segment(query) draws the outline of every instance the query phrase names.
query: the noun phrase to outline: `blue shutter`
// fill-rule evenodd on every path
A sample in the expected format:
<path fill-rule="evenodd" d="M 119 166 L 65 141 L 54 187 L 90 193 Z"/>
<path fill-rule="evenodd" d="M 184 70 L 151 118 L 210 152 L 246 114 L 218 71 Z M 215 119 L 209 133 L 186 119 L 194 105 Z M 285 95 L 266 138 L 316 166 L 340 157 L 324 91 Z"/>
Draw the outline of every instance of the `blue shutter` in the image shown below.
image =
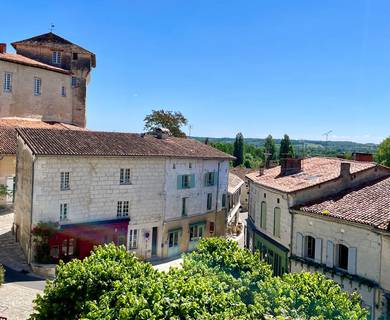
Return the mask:
<path fill-rule="evenodd" d="M 182 175 L 178 175 L 177 178 L 177 189 L 181 189 L 183 188 L 182 181 Z"/>
<path fill-rule="evenodd" d="M 212 174 L 212 184 L 214 187 L 216 178 L 216 173 L 215 170 Z"/>
<path fill-rule="evenodd" d="M 191 174 L 190 177 L 190 188 L 194 188 L 195 186 L 195 174 Z"/>
<path fill-rule="evenodd" d="M 316 238 L 315 241 L 315 260 L 317 263 L 321 263 L 322 261 L 322 239 L 318 238 Z"/>

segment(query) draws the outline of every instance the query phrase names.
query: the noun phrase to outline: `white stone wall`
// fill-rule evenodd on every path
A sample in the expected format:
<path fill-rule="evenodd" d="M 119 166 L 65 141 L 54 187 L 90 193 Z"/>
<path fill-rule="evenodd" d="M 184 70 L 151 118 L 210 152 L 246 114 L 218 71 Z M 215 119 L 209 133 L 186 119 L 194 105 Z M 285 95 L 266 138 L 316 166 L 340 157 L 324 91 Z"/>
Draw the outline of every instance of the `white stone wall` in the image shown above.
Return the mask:
<path fill-rule="evenodd" d="M 71 76 L 67 74 L 60 73 L 38 68 L 5 61 L 0 61 L 0 117 L 31 117 L 42 118 L 46 120 L 56 121 L 68 123 L 72 123 L 72 99 Z M 4 72 L 12 72 L 12 92 L 3 92 Z M 42 81 L 42 92 L 40 96 L 35 96 L 33 91 L 34 87 L 34 77 L 39 77 Z M 62 85 L 66 88 L 67 97 L 62 97 L 61 90 Z"/>
<path fill-rule="evenodd" d="M 182 198 L 187 196 L 187 216 L 202 214 L 208 212 L 221 211 L 222 193 L 227 195 L 228 177 L 228 170 L 229 166 L 228 161 L 208 160 L 174 159 L 168 159 L 166 162 L 166 183 L 165 187 L 166 205 L 164 215 L 166 220 L 181 219 L 182 210 Z M 177 189 L 177 175 L 195 174 L 195 187 L 188 189 Z M 204 175 L 208 172 L 218 172 L 219 167 L 219 178 L 215 177 L 216 181 L 215 186 L 204 187 Z M 212 209 L 207 211 L 207 194 L 212 192 Z M 219 183 L 219 187 L 217 187 L 217 180 Z"/>
<path fill-rule="evenodd" d="M 250 181 L 249 208 L 249 214 L 253 219 L 257 228 L 281 244 L 288 248 L 290 247 L 291 237 L 291 215 L 289 211 L 287 194 L 267 189 Z M 280 226 L 280 238 L 273 236 L 274 224 L 274 210 L 277 206 L 281 209 Z M 260 223 L 261 205 L 262 201 L 266 201 L 267 207 L 266 228 L 264 229 L 260 227 Z"/>
<path fill-rule="evenodd" d="M 322 239 L 322 257 L 320 263 L 325 265 L 327 257 L 327 241 L 330 240 L 335 244 L 343 244 L 349 247 L 357 248 L 356 261 L 356 274 L 362 277 L 373 281 L 379 284 L 382 289 L 388 290 L 388 286 L 390 281 L 389 264 L 388 249 L 389 237 L 366 227 L 334 220 L 322 218 L 301 214 L 294 214 L 292 255 L 297 255 L 297 233 L 311 236 Z M 379 294 L 379 298 L 375 296 L 375 290 L 365 285 L 359 286 L 359 283 L 335 275 L 332 279 L 342 285 L 344 289 L 350 292 L 356 290 L 361 294 L 365 305 L 370 307 L 376 320 L 384 311 L 385 306 L 382 302 L 383 297 L 381 297 L 383 292 Z M 292 262 L 291 267 L 291 272 L 310 271 L 315 271 L 313 267 L 310 267 L 300 262 Z M 321 272 L 323 270 L 315 270 Z M 326 272 L 325 275 L 330 276 Z"/>
<path fill-rule="evenodd" d="M 67 202 L 69 207 L 67 223 L 77 223 L 91 221 L 113 219 L 117 218 L 117 201 L 129 201 L 129 216 L 132 224 L 148 223 L 160 220 L 163 203 L 162 193 L 164 182 L 164 159 L 152 158 L 132 158 L 118 157 L 114 158 L 98 157 L 38 157 L 36 163 L 34 185 L 34 195 L 33 222 L 44 221 L 59 221 L 59 210 L 61 202 Z M 60 171 L 70 171 L 70 190 L 60 191 Z M 120 185 L 120 168 L 131 168 L 131 185 Z"/>

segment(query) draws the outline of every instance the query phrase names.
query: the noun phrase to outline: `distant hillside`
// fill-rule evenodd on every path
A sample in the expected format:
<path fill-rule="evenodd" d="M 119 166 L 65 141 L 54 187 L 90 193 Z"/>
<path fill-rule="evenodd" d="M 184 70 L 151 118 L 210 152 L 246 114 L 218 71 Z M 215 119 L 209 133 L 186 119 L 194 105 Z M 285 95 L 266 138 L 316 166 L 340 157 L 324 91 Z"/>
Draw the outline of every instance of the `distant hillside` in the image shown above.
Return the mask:
<path fill-rule="evenodd" d="M 303 149 L 304 144 L 305 150 L 305 154 L 307 153 L 311 155 L 319 155 L 330 152 L 335 154 L 340 153 L 367 152 L 372 153 L 376 153 L 377 145 L 373 143 L 359 143 L 348 141 L 331 141 L 303 140 L 291 140 L 294 147 L 299 153 Z M 263 147 L 265 139 L 255 138 L 245 138 L 245 143 L 251 145 L 258 147 Z M 223 137 L 225 138 L 208 138 L 209 142 L 218 143 L 234 143 L 234 138 Z M 191 137 L 204 143 L 206 137 Z M 281 145 L 280 144 L 280 139 L 274 139 L 277 146 Z"/>

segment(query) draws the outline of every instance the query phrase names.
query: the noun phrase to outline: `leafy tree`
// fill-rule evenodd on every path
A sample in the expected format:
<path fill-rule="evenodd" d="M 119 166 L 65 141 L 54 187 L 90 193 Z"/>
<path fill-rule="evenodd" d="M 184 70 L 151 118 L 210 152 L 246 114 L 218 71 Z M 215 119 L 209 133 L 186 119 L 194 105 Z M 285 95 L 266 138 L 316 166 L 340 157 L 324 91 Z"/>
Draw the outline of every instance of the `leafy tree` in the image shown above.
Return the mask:
<path fill-rule="evenodd" d="M 147 115 L 144 120 L 145 124 L 144 130 L 149 132 L 154 130 L 155 128 L 160 127 L 166 128 L 170 130 L 171 134 L 176 137 L 186 137 L 186 135 L 181 129 L 182 126 L 187 125 L 188 121 L 182 114 L 181 112 L 168 111 L 162 110 L 153 110 L 151 114 Z"/>
<path fill-rule="evenodd" d="M 236 136 L 235 143 L 234 141 L 233 156 L 237 158 L 235 159 L 234 164 L 235 167 L 240 165 L 243 164 L 244 160 L 244 139 L 242 133 L 238 133 Z"/>
<path fill-rule="evenodd" d="M 279 159 L 290 157 L 294 157 L 294 152 L 293 147 L 290 140 L 289 136 L 286 133 L 282 139 L 281 138 L 280 144 Z"/>
<path fill-rule="evenodd" d="M 390 167 L 390 137 L 389 137 L 385 139 L 379 144 L 376 155 L 376 158 L 377 162 L 383 165 Z"/>
<path fill-rule="evenodd" d="M 0 184 L 0 197 L 3 197 L 9 194 L 8 191 L 7 187 L 4 185 Z"/>
<path fill-rule="evenodd" d="M 276 147 L 275 142 L 272 136 L 273 135 L 268 135 L 265 140 L 264 147 L 265 153 L 267 153 L 267 160 L 266 165 L 268 168 L 270 160 L 274 160 L 276 156 Z"/>
<path fill-rule="evenodd" d="M 286 275 L 281 278 L 273 278 L 270 266 L 260 260 L 260 255 L 238 247 L 236 242 L 220 238 L 211 238 L 200 242 L 196 251 L 184 255 L 182 269 L 170 269 L 167 273 L 155 271 L 150 263 L 140 261 L 131 253 L 127 252 L 124 246 L 106 245 L 95 249 L 90 256 L 82 261 L 74 260 L 66 264 L 62 263 L 57 267 L 55 280 L 48 282 L 43 295 L 39 295 L 35 301 L 35 311 L 31 319 L 185 319 L 239 319 L 268 319 L 285 317 L 309 319 L 366 319 L 366 311 L 360 307 L 358 294 L 350 295 L 342 290 L 335 282 L 317 274 L 312 275 L 308 273 Z"/>

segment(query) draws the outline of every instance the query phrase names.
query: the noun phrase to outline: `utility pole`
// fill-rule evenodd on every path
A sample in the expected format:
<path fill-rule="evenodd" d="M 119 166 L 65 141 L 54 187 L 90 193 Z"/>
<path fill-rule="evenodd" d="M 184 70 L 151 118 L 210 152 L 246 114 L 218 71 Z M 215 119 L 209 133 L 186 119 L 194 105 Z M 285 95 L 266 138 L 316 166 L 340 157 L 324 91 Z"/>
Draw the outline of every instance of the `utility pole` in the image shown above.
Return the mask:
<path fill-rule="evenodd" d="M 334 130 L 330 130 L 326 132 L 322 135 L 326 137 L 326 145 L 325 143 L 326 146 L 326 150 L 328 147 L 328 140 L 329 136 L 333 131 Z"/>

